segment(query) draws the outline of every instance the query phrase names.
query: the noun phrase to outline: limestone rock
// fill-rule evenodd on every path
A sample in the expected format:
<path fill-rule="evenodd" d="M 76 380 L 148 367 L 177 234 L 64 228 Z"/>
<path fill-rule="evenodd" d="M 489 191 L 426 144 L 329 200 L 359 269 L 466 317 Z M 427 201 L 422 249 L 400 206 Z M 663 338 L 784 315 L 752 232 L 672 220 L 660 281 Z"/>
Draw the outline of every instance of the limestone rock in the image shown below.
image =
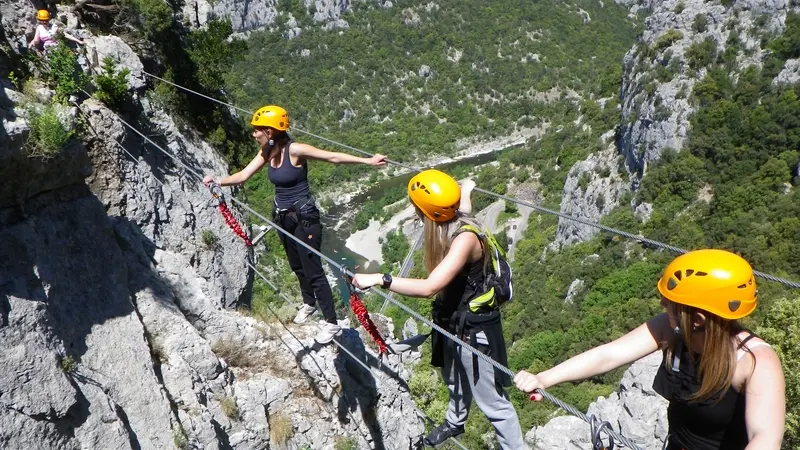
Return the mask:
<path fill-rule="evenodd" d="M 618 165 L 617 160 L 618 156 L 614 148 L 610 148 L 589 156 L 586 160 L 575 163 L 568 173 L 563 190 L 560 212 L 595 222 L 608 213 L 619 204 L 619 197 L 628 189 L 617 169 Z M 597 228 L 566 219 L 559 219 L 557 234 L 551 248 L 557 249 L 563 246 L 589 239 L 599 231 Z"/>
<path fill-rule="evenodd" d="M 606 398 L 601 397 L 589 406 L 587 415 L 595 415 L 604 421 L 608 421 L 617 432 L 634 442 L 644 449 L 660 449 L 667 436 L 668 427 L 666 411 L 667 401 L 653 391 L 652 383 L 662 359 L 661 352 L 658 351 L 632 364 L 624 374 L 617 391 Z M 526 434 L 525 439 L 537 450 L 555 450 L 559 449 L 591 450 L 589 427 L 587 423 L 575 416 L 563 416 L 552 419 L 543 427 L 535 427 Z"/>
<path fill-rule="evenodd" d="M 98 36 L 92 39 L 87 42 L 86 49 L 89 56 L 89 61 L 93 71 L 96 73 L 100 72 L 105 58 L 111 56 L 117 64 L 117 71 L 126 68 L 130 71 L 127 77 L 129 89 L 138 90 L 145 87 L 146 83 L 143 64 L 133 50 L 120 37 L 110 35 L 108 36 Z"/>
<path fill-rule="evenodd" d="M 785 62 L 783 69 L 773 80 L 773 85 L 788 84 L 794 84 L 800 81 L 800 59 L 790 59 Z"/>
<path fill-rule="evenodd" d="M 737 56 L 734 75 L 750 65 L 760 66 L 765 52 L 761 47 L 760 36 L 765 32 L 780 33 L 784 27 L 785 17 L 790 7 L 787 0 L 762 1 L 756 0 L 740 0 L 727 7 L 717 2 L 701 0 L 669 0 L 661 2 L 617 0 L 617 2 L 630 7 L 633 14 L 642 8 L 652 11 L 646 20 L 639 44 L 628 52 L 624 59 L 624 72 L 621 92 L 622 114 L 620 148 L 630 172 L 641 176 L 647 164 L 658 160 L 665 148 L 680 150 L 688 137 L 690 117 L 696 109 L 689 99 L 694 84 L 705 76 L 707 68 L 694 69 L 689 66 L 685 55 L 690 46 L 710 38 L 722 52 L 728 39 L 732 35 L 739 37 L 743 48 Z M 795 79 L 797 63 L 788 63 L 775 82 Z M 680 34 L 668 45 L 660 40 L 669 32 Z M 697 16 L 705 17 L 707 26 L 700 28 L 693 25 Z M 642 51 L 643 46 L 656 50 Z M 684 8 L 676 8 L 679 2 Z"/>

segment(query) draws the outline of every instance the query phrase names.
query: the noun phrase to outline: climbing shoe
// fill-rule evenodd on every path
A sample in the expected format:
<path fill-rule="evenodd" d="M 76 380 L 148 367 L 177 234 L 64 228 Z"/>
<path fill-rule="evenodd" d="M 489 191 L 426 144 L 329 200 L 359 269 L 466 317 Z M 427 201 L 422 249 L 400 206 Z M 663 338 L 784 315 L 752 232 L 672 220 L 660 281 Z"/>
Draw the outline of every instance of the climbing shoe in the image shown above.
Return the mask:
<path fill-rule="evenodd" d="M 322 325 L 321 329 L 315 338 L 315 341 L 321 344 L 326 344 L 330 342 L 333 338 L 341 333 L 341 326 L 337 324 L 327 323 L 327 322 Z"/>
<path fill-rule="evenodd" d="M 425 438 L 423 442 L 427 446 L 437 448 L 446 442 L 449 438 L 458 436 L 464 433 L 464 425 L 455 427 L 447 421 L 445 421 L 433 429 Z"/>
<path fill-rule="evenodd" d="M 294 323 L 299 324 L 303 323 L 316 311 L 316 307 L 304 304 L 298 311 L 293 321 Z"/>

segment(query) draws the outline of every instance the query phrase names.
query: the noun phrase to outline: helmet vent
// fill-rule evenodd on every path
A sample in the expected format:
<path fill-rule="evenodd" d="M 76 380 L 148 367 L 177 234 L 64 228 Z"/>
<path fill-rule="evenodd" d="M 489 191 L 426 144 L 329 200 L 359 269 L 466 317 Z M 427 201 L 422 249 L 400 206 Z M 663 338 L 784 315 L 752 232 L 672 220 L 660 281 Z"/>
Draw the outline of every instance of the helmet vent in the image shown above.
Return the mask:
<path fill-rule="evenodd" d="M 425 191 L 427 194 L 431 194 L 431 192 L 427 189 L 425 189 Z"/>
<path fill-rule="evenodd" d="M 728 306 L 731 312 L 734 312 L 738 310 L 741 305 L 741 302 L 738 300 L 732 300 L 728 302 Z"/>
<path fill-rule="evenodd" d="M 674 276 L 679 280 L 683 279 L 682 278 L 682 275 L 680 270 L 674 272 Z"/>
<path fill-rule="evenodd" d="M 686 272 L 686 276 L 688 277 L 692 275 L 695 271 L 692 269 L 687 269 Z"/>
<path fill-rule="evenodd" d="M 671 276 L 669 280 L 668 279 L 667 288 L 669 290 L 671 290 L 678 286 L 678 282 L 673 278 Z"/>
<path fill-rule="evenodd" d="M 696 276 L 705 276 L 709 275 L 705 272 L 700 271 L 696 272 Z"/>
<path fill-rule="evenodd" d="M 418 182 L 412 185 L 411 186 L 411 191 L 415 191 L 417 187 L 419 184 Z"/>
<path fill-rule="evenodd" d="M 747 286 L 747 284 L 742 284 L 737 287 L 739 289 L 745 289 Z"/>

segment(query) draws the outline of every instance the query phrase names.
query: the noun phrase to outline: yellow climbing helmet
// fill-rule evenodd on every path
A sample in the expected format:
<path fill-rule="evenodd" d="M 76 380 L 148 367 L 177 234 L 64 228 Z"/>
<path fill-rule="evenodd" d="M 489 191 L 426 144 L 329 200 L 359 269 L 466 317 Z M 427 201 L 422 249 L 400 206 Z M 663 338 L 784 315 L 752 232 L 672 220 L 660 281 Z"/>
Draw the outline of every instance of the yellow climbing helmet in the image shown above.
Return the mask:
<path fill-rule="evenodd" d="M 454 218 L 459 208 L 461 196 L 460 187 L 452 177 L 438 170 L 431 169 L 420 172 L 410 179 L 408 186 L 408 192 L 411 202 L 427 217 L 435 222 L 446 222 Z"/>
<path fill-rule="evenodd" d="M 282 107 L 274 105 L 268 105 L 257 110 L 253 115 L 251 121 L 251 125 L 255 127 L 269 127 L 280 131 L 284 131 L 288 130 L 290 123 L 287 111 Z"/>
<path fill-rule="evenodd" d="M 50 14 L 48 10 L 42 9 L 43 10 L 38 10 L 36 16 L 37 16 L 37 20 L 44 21 L 49 21 L 51 18 Z"/>
<path fill-rule="evenodd" d="M 757 304 L 757 289 L 752 267 L 745 259 L 729 251 L 712 249 L 704 249 L 689 252 L 674 259 L 667 267 L 658 284 L 658 290 L 668 300 L 700 309 L 717 315 L 726 319 L 739 319 L 753 312 Z"/>

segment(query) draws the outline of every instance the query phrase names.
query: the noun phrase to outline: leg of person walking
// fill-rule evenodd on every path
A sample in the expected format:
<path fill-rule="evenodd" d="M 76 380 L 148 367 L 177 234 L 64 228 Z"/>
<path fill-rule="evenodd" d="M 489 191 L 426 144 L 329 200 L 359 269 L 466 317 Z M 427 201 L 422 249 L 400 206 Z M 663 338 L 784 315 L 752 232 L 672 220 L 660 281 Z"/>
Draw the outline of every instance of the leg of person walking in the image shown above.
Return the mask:
<path fill-rule="evenodd" d="M 316 311 L 316 300 L 313 287 L 304 271 L 297 243 L 283 233 L 279 232 L 279 239 L 284 248 L 287 258 L 290 267 L 297 277 L 300 285 L 304 305 L 300 309 L 294 319 L 294 323 L 302 323 L 306 321 L 308 317 Z M 298 225 L 296 221 L 284 214 L 276 218 L 279 225 L 289 233 L 295 234 Z"/>
<path fill-rule="evenodd" d="M 456 359 L 455 345 L 450 341 L 445 341 L 444 346 L 444 359 L 441 371 L 442 378 L 449 391 L 449 402 L 444 422 L 432 430 L 425 439 L 425 445 L 437 447 L 450 438 L 463 434 L 472 400 L 472 394 L 467 376 Z"/>
<path fill-rule="evenodd" d="M 501 448 L 507 450 L 516 450 L 528 448 L 524 442 L 522 433 L 517 414 L 505 390 L 495 384 L 495 368 L 488 363 L 479 359 L 476 361 L 478 365 L 478 381 L 474 381 L 473 361 L 473 354 L 459 346 L 458 352 L 461 365 L 469 380 L 473 397 L 481 410 L 492 424 L 495 429 L 498 442 Z M 482 351 L 487 347 L 479 345 L 478 349 Z"/>

